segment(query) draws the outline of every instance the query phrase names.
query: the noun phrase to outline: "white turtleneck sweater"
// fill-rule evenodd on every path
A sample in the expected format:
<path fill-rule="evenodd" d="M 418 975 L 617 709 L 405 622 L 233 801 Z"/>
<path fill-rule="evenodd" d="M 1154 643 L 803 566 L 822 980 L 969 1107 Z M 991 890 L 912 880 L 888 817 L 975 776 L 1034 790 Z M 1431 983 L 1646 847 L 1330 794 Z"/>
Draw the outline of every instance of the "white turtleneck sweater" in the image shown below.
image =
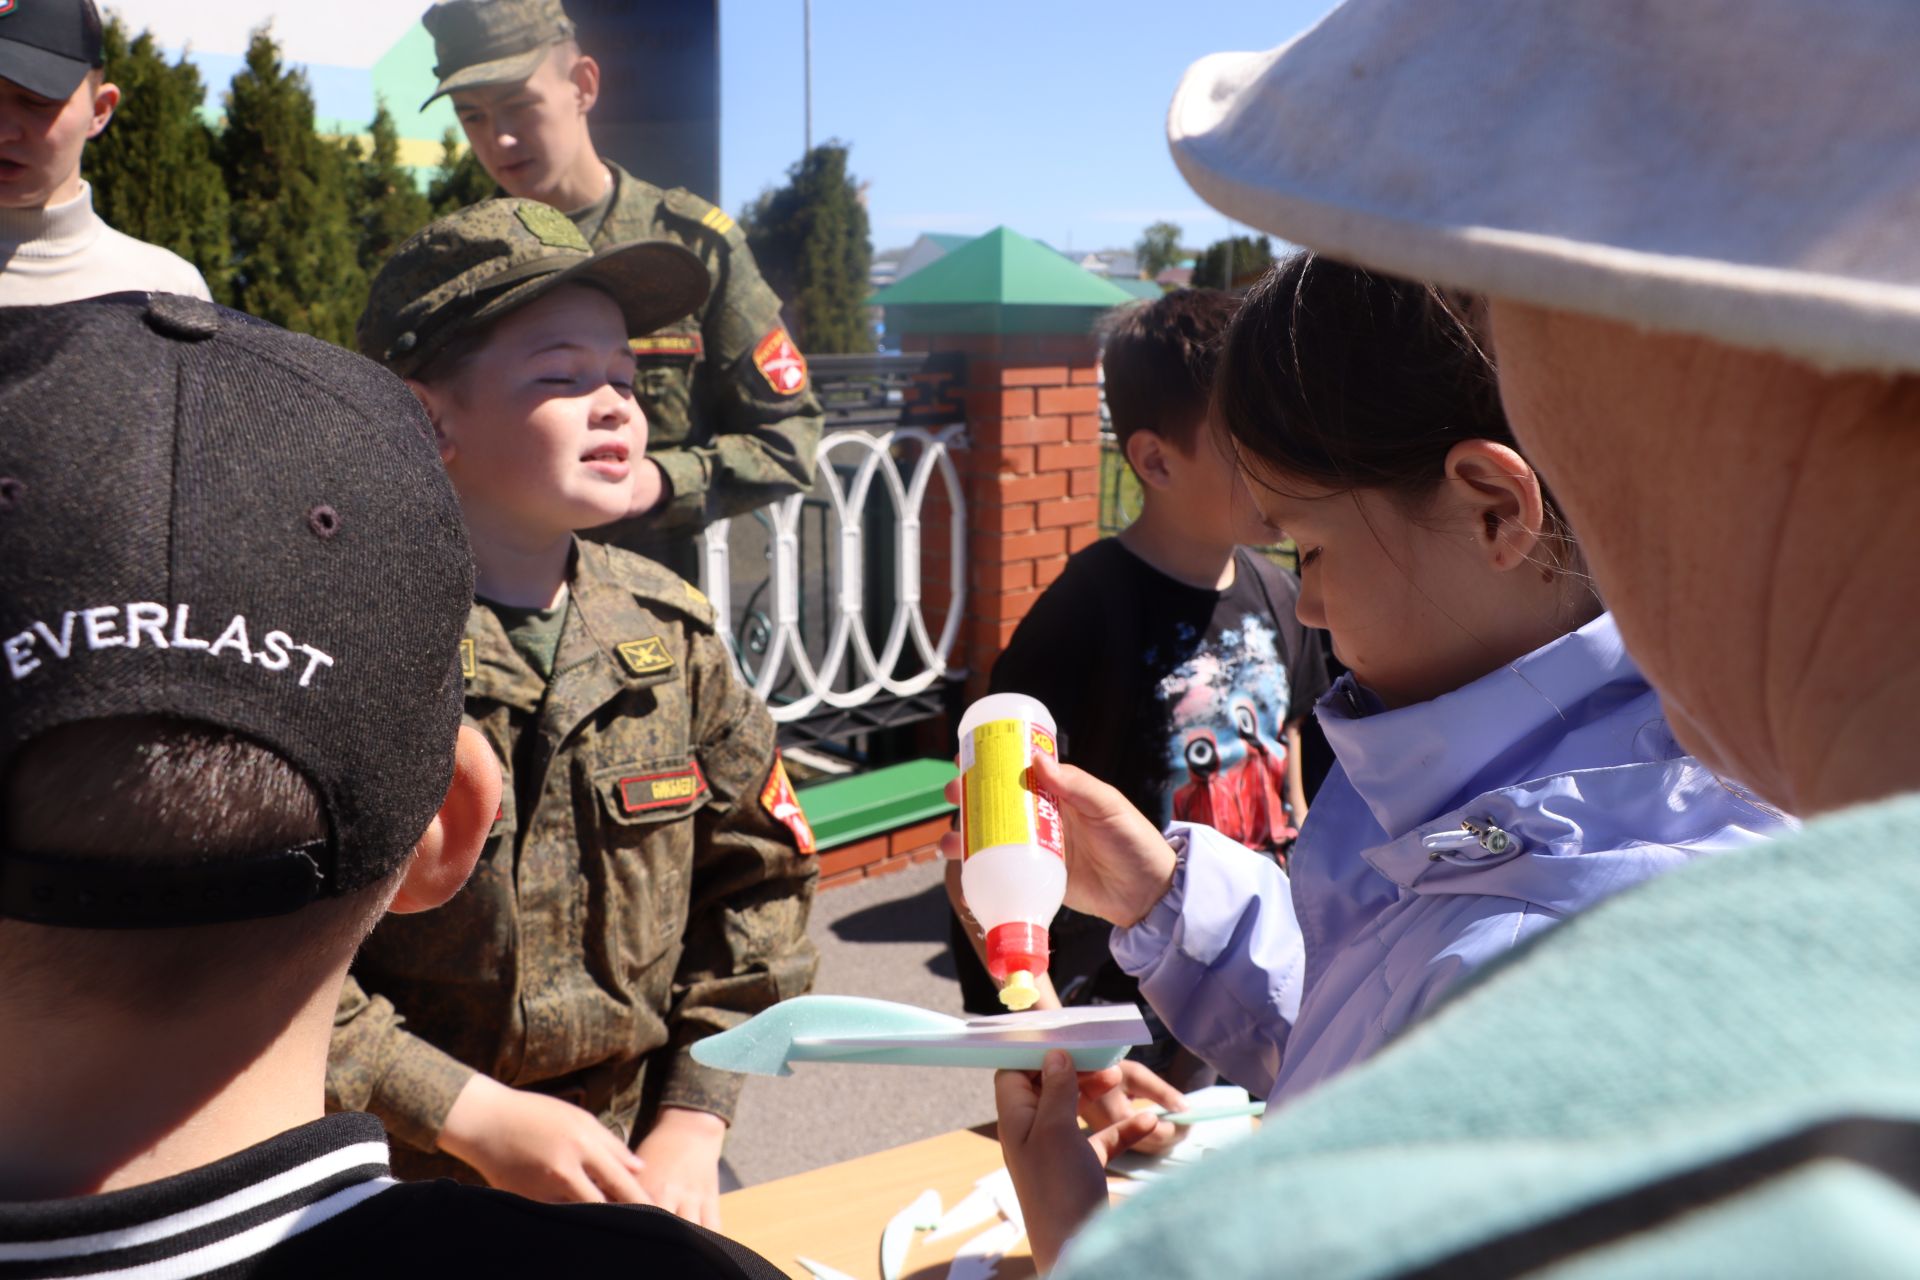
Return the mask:
<path fill-rule="evenodd" d="M 133 238 L 111 228 L 93 211 L 90 186 L 83 181 L 78 196 L 61 204 L 29 209 L 0 209 L 0 305 L 46 305 L 123 291 L 159 291 L 211 298 L 205 281 L 190 263 L 166 249 Z"/>

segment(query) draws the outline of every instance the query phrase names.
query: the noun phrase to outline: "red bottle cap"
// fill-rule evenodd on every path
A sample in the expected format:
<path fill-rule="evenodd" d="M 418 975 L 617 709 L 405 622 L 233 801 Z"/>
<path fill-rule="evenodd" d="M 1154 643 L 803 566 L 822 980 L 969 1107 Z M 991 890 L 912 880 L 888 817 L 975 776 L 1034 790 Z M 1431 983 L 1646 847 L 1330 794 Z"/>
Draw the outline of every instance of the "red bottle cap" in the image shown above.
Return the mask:
<path fill-rule="evenodd" d="M 1011 973 L 1023 969 L 1036 976 L 1047 971 L 1049 952 L 1048 932 L 1044 926 L 1015 922 L 997 926 L 988 931 L 986 938 L 987 969 L 996 982 L 1005 982 Z"/>

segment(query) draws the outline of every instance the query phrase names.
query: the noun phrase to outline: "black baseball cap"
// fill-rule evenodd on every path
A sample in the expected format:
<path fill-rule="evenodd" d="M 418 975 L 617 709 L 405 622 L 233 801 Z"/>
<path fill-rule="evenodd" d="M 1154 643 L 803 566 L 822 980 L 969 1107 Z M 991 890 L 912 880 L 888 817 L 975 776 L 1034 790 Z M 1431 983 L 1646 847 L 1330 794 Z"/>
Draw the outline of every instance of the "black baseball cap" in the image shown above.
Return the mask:
<path fill-rule="evenodd" d="M 63 100 L 70 96 L 90 69 L 103 66 L 102 21 L 93 0 L 0 0 L 0 77 L 45 98 Z"/>
<path fill-rule="evenodd" d="M 198 300 L 167 294 L 119 294 L 56 306 L 0 308 L 0 778 L 21 748 L 57 725 L 111 717 L 161 716 L 224 728 L 274 750 L 301 773 L 317 793 L 330 833 L 318 844 L 196 861 L 83 858 L 0 843 L 0 917 L 79 927 L 161 927 L 270 916 L 374 883 L 401 865 L 446 797 L 463 698 L 458 649 L 472 597 L 471 555 L 458 508 L 418 402 L 399 379 L 362 356 Z"/>

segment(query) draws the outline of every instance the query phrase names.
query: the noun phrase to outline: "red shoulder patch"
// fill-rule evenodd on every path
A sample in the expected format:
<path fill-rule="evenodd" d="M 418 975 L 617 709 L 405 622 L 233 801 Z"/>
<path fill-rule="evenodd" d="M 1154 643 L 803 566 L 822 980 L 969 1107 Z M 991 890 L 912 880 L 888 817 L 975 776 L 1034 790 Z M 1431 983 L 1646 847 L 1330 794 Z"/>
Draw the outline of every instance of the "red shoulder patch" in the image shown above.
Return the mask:
<path fill-rule="evenodd" d="M 772 390 L 782 396 L 799 395 L 808 386 L 808 370 L 805 360 L 783 326 L 776 326 L 756 344 L 752 360 Z"/>
<path fill-rule="evenodd" d="M 817 850 L 816 839 L 793 790 L 780 755 L 776 750 L 775 759 L 766 783 L 760 795 L 760 804 L 770 816 L 786 825 L 794 837 L 797 850 L 804 855 L 813 855 Z"/>

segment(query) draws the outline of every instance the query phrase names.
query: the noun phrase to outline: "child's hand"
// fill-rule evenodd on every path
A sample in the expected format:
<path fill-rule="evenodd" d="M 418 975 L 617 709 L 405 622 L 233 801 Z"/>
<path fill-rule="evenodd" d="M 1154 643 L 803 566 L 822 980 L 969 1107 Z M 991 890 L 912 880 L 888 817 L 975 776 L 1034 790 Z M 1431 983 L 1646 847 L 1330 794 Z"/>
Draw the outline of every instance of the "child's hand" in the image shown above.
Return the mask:
<path fill-rule="evenodd" d="M 1161 900 L 1173 881 L 1177 859 L 1166 839 L 1119 791 L 1075 766 L 1055 763 L 1050 757 L 1035 753 L 1028 774 L 1030 786 L 1048 791 L 1059 803 L 1065 827 L 1068 880 L 1064 905 L 1124 927 L 1136 924 Z M 951 859 L 962 856 L 961 836 L 956 831 L 942 836 L 942 852 Z M 951 803 L 960 804 L 959 780 L 949 784 L 945 793 Z"/>
<path fill-rule="evenodd" d="M 1096 1072 L 1080 1073 L 1079 1080 L 1080 1096 L 1079 1117 L 1091 1131 L 1099 1131 L 1119 1124 L 1138 1113 L 1134 1104 L 1140 1100 L 1176 1113 L 1187 1108 L 1184 1095 L 1150 1069 L 1133 1060 L 1124 1060 L 1115 1067 Z M 1172 1148 L 1185 1134 L 1179 1127 L 1161 1120 L 1132 1145 L 1132 1149 L 1148 1155 L 1159 1155 Z"/>
<path fill-rule="evenodd" d="M 669 1106 L 661 1108 L 654 1125 L 638 1148 L 644 1166 L 641 1181 L 655 1204 L 699 1225 L 716 1230 L 720 1228 L 718 1168 L 727 1127 L 725 1121 L 709 1113 Z"/>
<path fill-rule="evenodd" d="M 477 1073 L 460 1092 L 445 1120 L 439 1140 L 441 1149 L 472 1166 L 494 1187 L 546 1203 L 613 1202 L 648 1204 L 654 1202 L 639 1180 L 641 1161 L 618 1137 L 589 1112 L 564 1101 L 538 1093 L 514 1089 Z"/>
<path fill-rule="evenodd" d="M 1080 1093 L 1068 1054 L 1055 1050 L 1047 1053 L 1037 1088 L 1031 1073 L 1001 1070 L 995 1076 L 998 1129 L 1003 1156 L 1022 1207 L 1035 1262 L 1042 1271 L 1050 1269 L 1067 1241 L 1107 1200 L 1104 1166 L 1108 1159 L 1154 1131 L 1156 1118 L 1141 1113 L 1089 1135 L 1079 1129 L 1075 1115 Z"/>

